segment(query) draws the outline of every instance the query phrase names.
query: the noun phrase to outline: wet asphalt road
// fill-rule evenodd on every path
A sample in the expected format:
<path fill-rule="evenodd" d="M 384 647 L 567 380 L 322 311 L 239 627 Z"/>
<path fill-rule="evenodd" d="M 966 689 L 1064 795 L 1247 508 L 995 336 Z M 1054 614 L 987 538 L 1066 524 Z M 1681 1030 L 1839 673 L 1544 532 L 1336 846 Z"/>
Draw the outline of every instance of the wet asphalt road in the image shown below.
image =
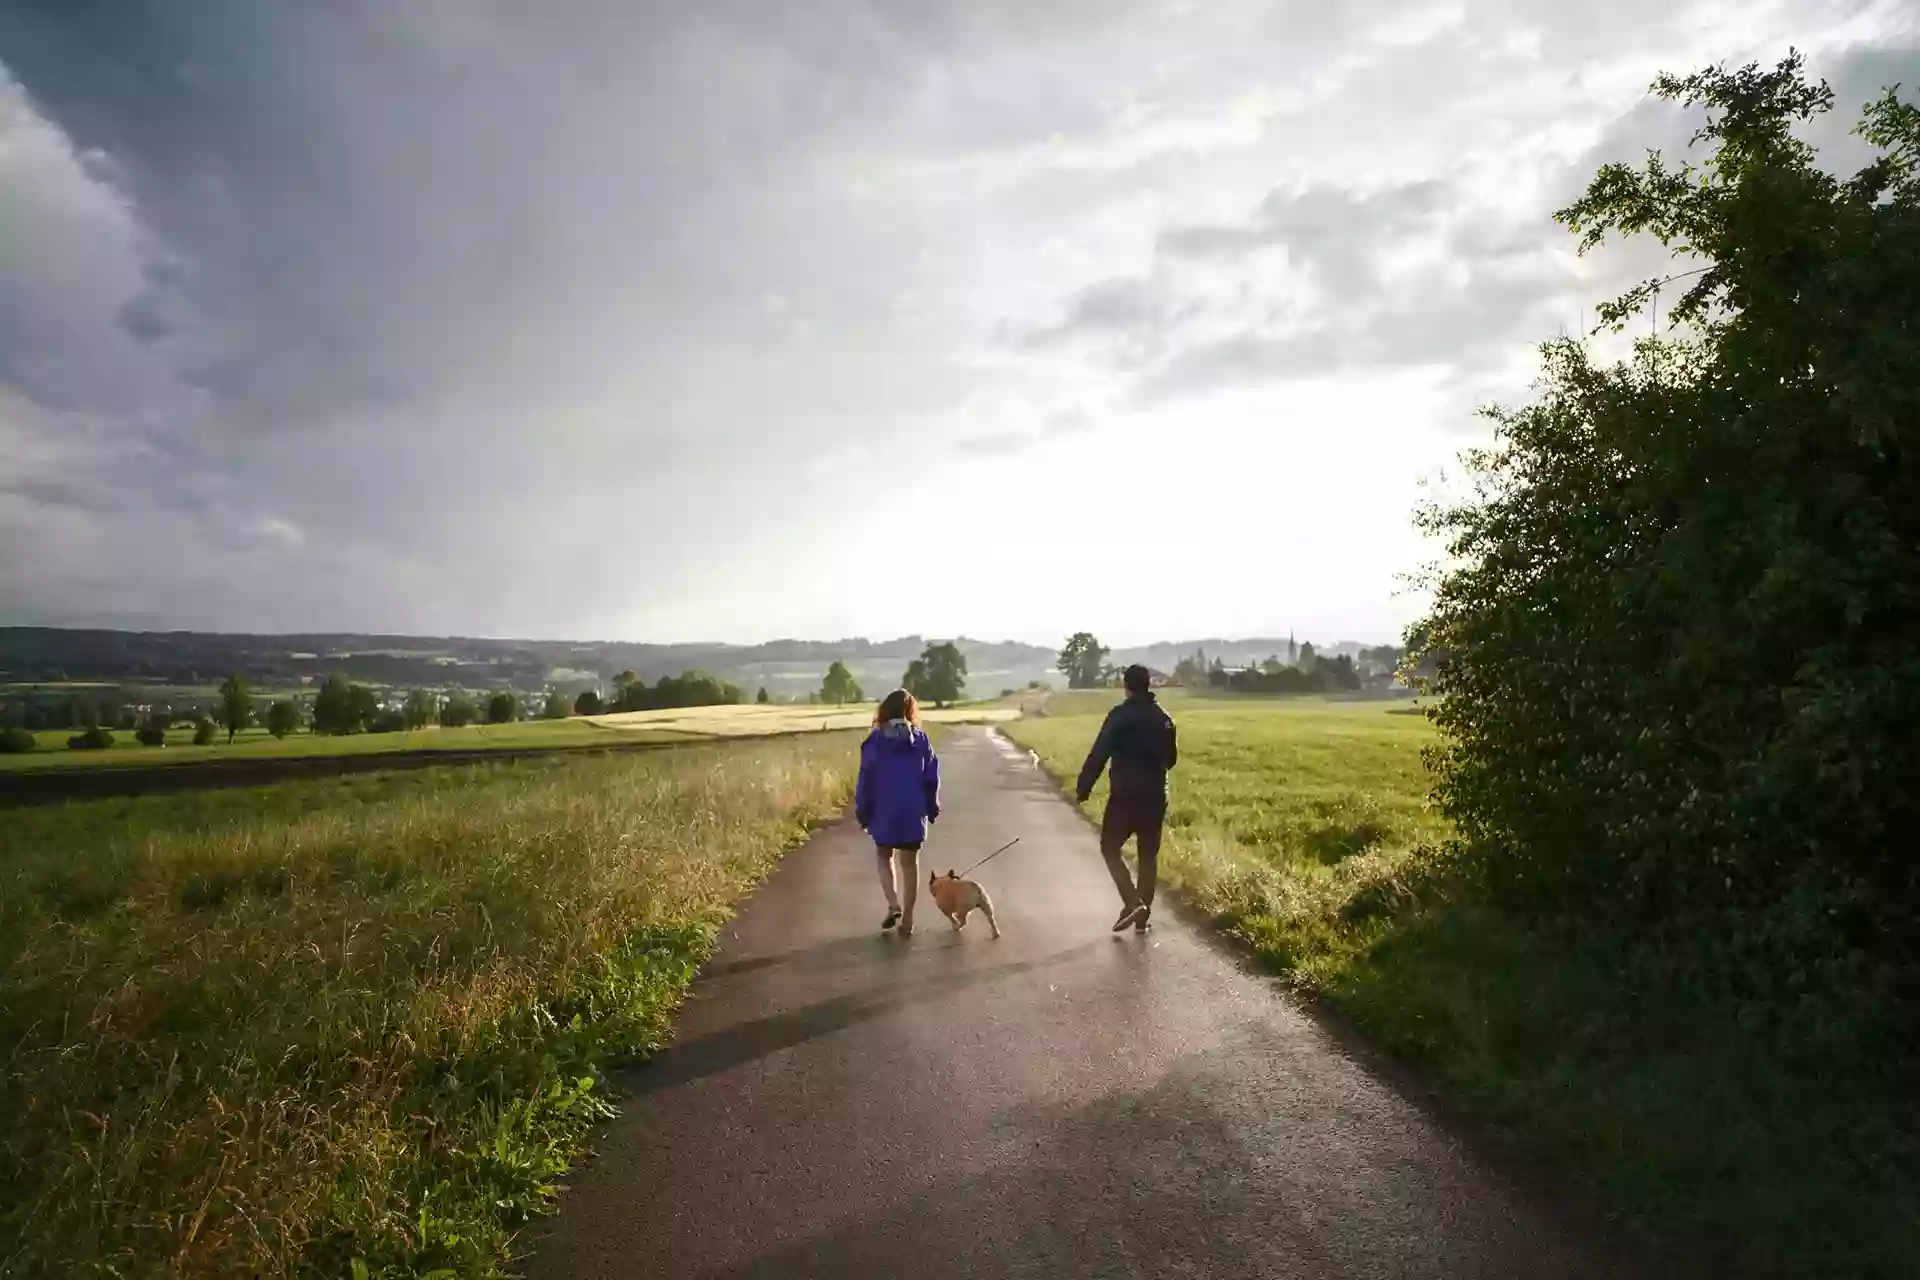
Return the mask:
<path fill-rule="evenodd" d="M 884 910 L 865 837 L 847 821 L 793 854 L 744 909 L 687 1003 L 672 1050 L 622 1080 L 628 1097 L 522 1264 L 533 1280 L 597 1277 L 1069 1277 L 1597 1277 L 1629 1274 L 1535 1196 L 1520 1196 L 1272 985 L 1164 910 L 1149 935 L 1108 933 L 1119 904 L 1088 826 L 1017 748 L 985 729 L 962 729 L 944 743 L 945 813 L 922 855 L 918 932 L 907 941 L 877 931 Z M 995 942 L 978 917 L 956 935 L 923 890 L 928 869 L 961 868 L 1018 835 L 1023 843 L 977 873 L 996 903 L 1004 936 Z"/>

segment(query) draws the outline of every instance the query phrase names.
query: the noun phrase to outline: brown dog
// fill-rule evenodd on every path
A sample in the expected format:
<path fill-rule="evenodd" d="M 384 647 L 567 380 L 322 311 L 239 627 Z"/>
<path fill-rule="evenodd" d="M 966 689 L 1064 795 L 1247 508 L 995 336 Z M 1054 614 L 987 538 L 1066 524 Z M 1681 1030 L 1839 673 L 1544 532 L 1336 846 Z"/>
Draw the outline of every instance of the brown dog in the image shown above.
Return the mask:
<path fill-rule="evenodd" d="M 997 939 L 1000 935 L 990 898 L 976 881 L 960 878 L 950 869 L 945 876 L 930 874 L 929 889 L 942 913 L 951 921 L 956 932 L 963 928 L 970 913 L 975 910 L 980 910 L 988 921 L 992 937 Z"/>

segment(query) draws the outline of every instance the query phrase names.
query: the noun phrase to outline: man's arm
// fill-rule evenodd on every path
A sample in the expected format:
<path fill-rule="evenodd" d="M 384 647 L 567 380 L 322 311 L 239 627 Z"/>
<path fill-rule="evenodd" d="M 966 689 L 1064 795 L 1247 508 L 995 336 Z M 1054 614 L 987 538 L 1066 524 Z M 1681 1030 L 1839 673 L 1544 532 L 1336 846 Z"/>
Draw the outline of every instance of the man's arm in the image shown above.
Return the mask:
<path fill-rule="evenodd" d="M 1165 765 L 1168 770 L 1172 769 L 1178 761 L 1177 735 L 1175 723 L 1169 715 L 1166 720 L 1166 758 Z"/>
<path fill-rule="evenodd" d="M 1078 777 L 1076 791 L 1078 801 L 1083 803 L 1087 800 L 1111 756 L 1116 724 L 1119 708 L 1115 707 L 1107 715 Z"/>

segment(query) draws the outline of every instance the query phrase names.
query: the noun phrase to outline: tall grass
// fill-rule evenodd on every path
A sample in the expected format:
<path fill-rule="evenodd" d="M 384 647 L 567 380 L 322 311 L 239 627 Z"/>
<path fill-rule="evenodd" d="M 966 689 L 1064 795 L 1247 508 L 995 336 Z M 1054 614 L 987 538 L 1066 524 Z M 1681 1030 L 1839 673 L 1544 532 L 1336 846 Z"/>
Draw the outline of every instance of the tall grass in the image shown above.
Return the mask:
<path fill-rule="evenodd" d="M 842 734 L 644 755 L 453 769 L 8 813 L 0 841 L 0 1274 L 225 1275 L 492 1273 L 510 1252 L 514 1229 L 544 1208 L 592 1124 L 609 1113 L 595 1080 L 606 1063 L 651 1052 L 731 905 L 813 823 L 845 803 L 852 750 Z"/>

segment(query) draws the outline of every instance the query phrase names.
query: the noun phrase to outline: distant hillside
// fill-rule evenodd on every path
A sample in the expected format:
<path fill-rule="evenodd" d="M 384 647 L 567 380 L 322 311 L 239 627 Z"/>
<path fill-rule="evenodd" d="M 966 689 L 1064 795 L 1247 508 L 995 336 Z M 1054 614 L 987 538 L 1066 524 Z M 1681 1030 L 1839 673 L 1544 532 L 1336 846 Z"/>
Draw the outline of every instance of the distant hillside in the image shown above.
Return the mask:
<path fill-rule="evenodd" d="M 300 685 L 337 671 L 364 682 L 392 686 L 541 689 L 606 686 L 619 671 L 631 669 L 650 682 L 691 669 L 703 670 L 753 691 L 764 685 L 773 696 L 801 696 L 817 688 L 828 663 L 842 660 L 869 689 L 891 688 L 928 641 L 919 635 L 876 641 L 860 638 L 825 641 L 783 639 L 757 645 L 714 643 L 653 644 L 324 633 L 267 636 L 188 632 L 134 632 L 17 627 L 0 629 L 0 684 L 88 681 L 189 687 L 215 682 L 235 670 L 262 687 Z M 995 643 L 962 637 L 956 642 L 968 659 L 972 688 L 989 694 L 1045 676 L 1054 661 L 1053 649 L 1013 642 Z"/>
<path fill-rule="evenodd" d="M 753 645 L 714 643 L 654 644 L 332 633 L 263 635 L 0 627 L 0 685 L 82 682 L 187 688 L 209 686 L 235 671 L 264 688 L 298 686 L 339 671 L 360 682 L 397 688 L 567 690 L 606 686 L 623 670 L 632 669 L 650 683 L 695 668 L 741 686 L 749 696 L 763 686 L 776 698 L 801 698 L 816 689 L 828 664 L 843 661 L 869 694 L 892 688 L 929 641 L 918 634 L 882 640 L 855 637 L 832 640 L 780 639 Z M 989 642 L 961 636 L 956 642 L 969 662 L 969 693 L 985 697 L 1038 680 L 1062 685 L 1053 648 L 1016 642 Z M 1286 638 L 1210 638 L 1117 649 L 1109 658 L 1116 666 L 1139 662 L 1168 673 L 1196 649 L 1235 667 L 1287 652 Z M 1358 654 L 1360 642 L 1314 643 L 1323 654 Z"/>

